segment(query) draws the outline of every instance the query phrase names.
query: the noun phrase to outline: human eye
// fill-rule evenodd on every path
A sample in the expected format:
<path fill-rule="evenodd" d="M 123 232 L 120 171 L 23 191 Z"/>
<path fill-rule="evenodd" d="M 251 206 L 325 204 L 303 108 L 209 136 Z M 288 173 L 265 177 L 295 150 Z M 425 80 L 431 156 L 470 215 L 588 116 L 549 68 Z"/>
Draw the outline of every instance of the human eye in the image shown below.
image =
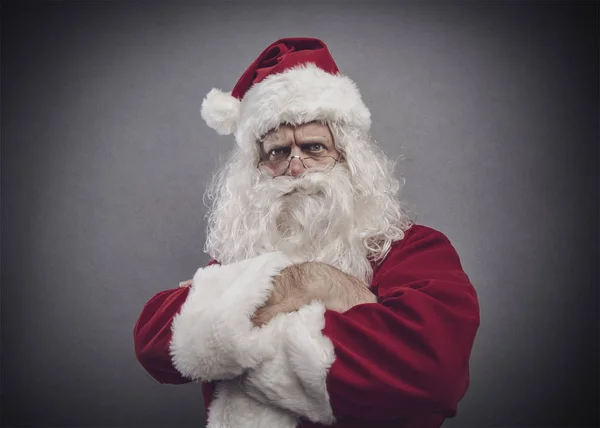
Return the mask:
<path fill-rule="evenodd" d="M 270 150 L 269 149 L 268 155 L 270 159 L 275 160 L 283 158 L 288 154 L 289 150 L 289 148 L 275 148 Z"/>
<path fill-rule="evenodd" d="M 309 143 L 303 146 L 303 148 L 308 152 L 312 154 L 320 154 L 326 150 L 326 148 L 323 144 L 319 143 Z"/>

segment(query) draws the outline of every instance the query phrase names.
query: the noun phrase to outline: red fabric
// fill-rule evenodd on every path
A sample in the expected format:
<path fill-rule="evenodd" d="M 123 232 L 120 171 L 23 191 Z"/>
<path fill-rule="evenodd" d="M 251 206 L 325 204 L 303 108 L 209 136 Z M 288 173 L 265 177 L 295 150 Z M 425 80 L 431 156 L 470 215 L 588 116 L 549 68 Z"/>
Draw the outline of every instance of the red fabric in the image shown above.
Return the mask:
<path fill-rule="evenodd" d="M 457 253 L 446 237 L 438 231 L 415 224 L 406 233 L 405 238 L 394 245 L 387 258 L 374 273 L 372 284 L 379 303 L 360 305 L 342 314 L 331 311 L 325 313 L 326 323 L 323 333 L 334 343 L 336 359 L 329 372 L 327 383 L 332 409 L 338 421 L 333 427 L 344 428 L 370 427 L 375 428 L 438 428 L 445 419 L 456 414 L 458 404 L 469 386 L 469 358 L 479 322 L 479 308 L 476 292 L 462 268 Z M 179 288 L 158 293 L 144 308 L 134 330 L 135 349 L 138 361 L 160 383 L 184 383 L 190 381 L 181 377 L 172 366 L 168 351 L 170 339 L 170 323 L 187 296 L 188 288 Z M 205 407 L 209 408 L 213 385 L 203 384 Z M 304 420 L 302 427 L 320 427 Z"/>
<path fill-rule="evenodd" d="M 360 305 L 342 314 L 331 311 L 325 313 L 326 323 L 323 333 L 331 339 L 334 345 L 336 359 L 328 374 L 327 383 L 333 414 L 340 418 L 396 420 L 399 427 L 428 427 L 439 426 L 445 417 L 455 417 L 458 404 L 466 392 L 469 382 L 469 360 L 479 321 L 479 307 L 476 292 L 463 270 L 457 253 L 446 237 L 438 231 L 422 226 L 413 226 L 407 233 L 405 239 L 397 243 L 384 262 L 375 273 L 372 286 L 378 297 L 378 304 Z M 373 427 L 383 427 L 392 425 L 368 423 Z M 354 427 L 340 419 L 341 427 Z M 305 427 L 319 426 L 306 423 Z"/>
<path fill-rule="evenodd" d="M 309 62 L 313 62 L 321 69 L 332 74 L 337 74 L 339 71 L 326 45 L 320 40 L 312 38 L 286 38 L 278 40 L 267 47 L 247 69 L 238 81 L 232 91 L 232 96 L 241 100 L 252 85 L 258 83 L 270 75 L 280 73 L 295 66 Z"/>
<path fill-rule="evenodd" d="M 169 353 L 169 345 L 172 337 L 171 326 L 172 321 L 187 298 L 189 291 L 189 287 L 181 287 L 159 292 L 145 305 L 134 327 L 134 347 L 137 360 L 154 379 L 161 383 L 174 384 L 182 384 L 191 381 L 182 377 L 176 369 L 172 366 Z"/>

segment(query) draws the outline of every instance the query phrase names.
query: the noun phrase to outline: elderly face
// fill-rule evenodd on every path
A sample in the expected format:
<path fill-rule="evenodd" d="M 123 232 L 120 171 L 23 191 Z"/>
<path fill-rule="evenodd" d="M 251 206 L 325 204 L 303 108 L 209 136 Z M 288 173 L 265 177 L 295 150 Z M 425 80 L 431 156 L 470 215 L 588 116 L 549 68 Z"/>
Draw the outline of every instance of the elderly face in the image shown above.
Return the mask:
<path fill-rule="evenodd" d="M 297 126 L 281 125 L 278 129 L 267 133 L 260 144 L 260 155 L 262 163 L 261 171 L 272 176 L 287 175 L 295 177 L 307 171 L 325 169 L 332 166 L 340 157 L 340 153 L 335 147 L 333 138 L 328 126 L 317 122 L 313 122 Z"/>

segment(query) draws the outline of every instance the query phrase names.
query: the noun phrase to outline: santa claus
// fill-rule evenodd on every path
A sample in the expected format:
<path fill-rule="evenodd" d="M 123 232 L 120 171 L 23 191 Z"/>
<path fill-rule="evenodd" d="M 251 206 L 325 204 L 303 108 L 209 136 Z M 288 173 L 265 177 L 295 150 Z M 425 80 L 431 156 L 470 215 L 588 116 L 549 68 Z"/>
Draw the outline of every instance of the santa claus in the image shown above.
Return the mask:
<path fill-rule="evenodd" d="M 234 134 L 237 143 L 226 165 L 215 176 L 207 192 L 211 205 L 205 249 L 213 261 L 180 286 L 157 294 L 145 306 L 133 330 L 137 360 L 158 382 L 177 384 L 201 380 L 209 428 L 325 426 L 344 427 L 437 427 L 454 414 L 469 385 L 469 358 L 479 322 L 478 298 L 453 246 L 441 232 L 411 222 L 398 199 L 400 184 L 393 174 L 393 165 L 369 137 L 370 115 L 354 82 L 340 73 L 324 42 L 316 39 L 292 38 L 275 41 L 250 65 L 229 94 L 213 88 L 202 103 L 202 118 L 220 134 Z"/>

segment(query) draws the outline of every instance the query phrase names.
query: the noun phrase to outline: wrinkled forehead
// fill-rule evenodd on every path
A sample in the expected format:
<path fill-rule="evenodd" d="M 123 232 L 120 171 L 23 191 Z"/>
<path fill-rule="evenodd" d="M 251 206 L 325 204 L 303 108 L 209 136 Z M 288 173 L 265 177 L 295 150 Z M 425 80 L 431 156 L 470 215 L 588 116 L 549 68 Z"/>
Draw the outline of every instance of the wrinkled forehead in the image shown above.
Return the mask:
<path fill-rule="evenodd" d="M 333 140 L 330 129 L 327 124 L 315 121 L 304 124 L 298 125 L 282 124 L 277 128 L 267 132 L 261 141 L 266 142 L 279 142 L 294 139 L 300 139 L 317 138 L 323 140 Z"/>

